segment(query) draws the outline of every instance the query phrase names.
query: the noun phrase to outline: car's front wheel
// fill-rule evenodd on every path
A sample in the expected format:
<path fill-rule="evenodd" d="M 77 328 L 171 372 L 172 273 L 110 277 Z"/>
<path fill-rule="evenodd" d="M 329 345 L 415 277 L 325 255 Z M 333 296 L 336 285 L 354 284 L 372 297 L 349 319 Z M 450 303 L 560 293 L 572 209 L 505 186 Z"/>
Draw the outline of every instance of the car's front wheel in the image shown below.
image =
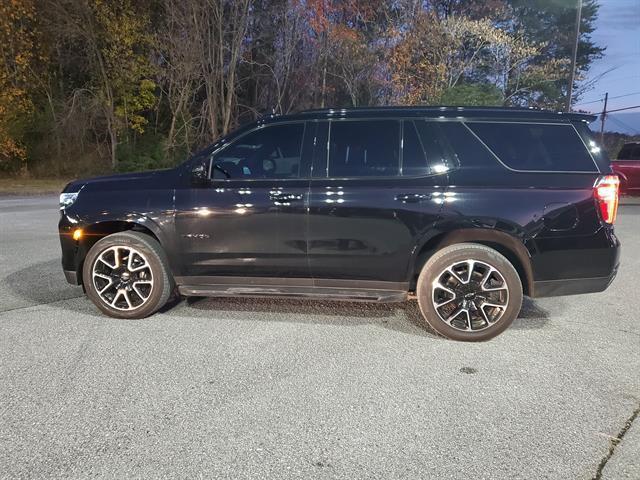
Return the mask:
<path fill-rule="evenodd" d="M 106 236 L 94 244 L 86 256 L 83 269 L 83 280 L 87 295 L 101 311 L 112 317 L 133 319 L 146 317 L 154 313 L 166 303 L 172 291 L 173 283 L 167 264 L 166 257 L 160 245 L 154 238 L 139 232 L 125 231 Z"/>
<path fill-rule="evenodd" d="M 520 311 L 523 297 L 522 286 L 518 273 L 512 264 L 499 252 L 483 245 L 468 243 L 447 246 L 434 254 L 423 267 L 417 282 L 417 297 L 422 314 L 429 325 L 438 333 L 450 339 L 465 341 L 482 341 L 495 337 L 506 329 L 514 320 Z"/>

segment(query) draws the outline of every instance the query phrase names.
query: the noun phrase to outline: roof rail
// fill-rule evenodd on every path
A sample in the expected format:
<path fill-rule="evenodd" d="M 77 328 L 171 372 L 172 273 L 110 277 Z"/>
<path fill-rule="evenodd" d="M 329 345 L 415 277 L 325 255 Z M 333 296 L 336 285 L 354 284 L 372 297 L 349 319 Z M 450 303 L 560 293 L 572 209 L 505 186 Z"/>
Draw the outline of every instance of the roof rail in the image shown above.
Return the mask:
<path fill-rule="evenodd" d="M 536 107 L 508 107 L 486 106 L 451 106 L 437 105 L 435 106 L 419 105 L 413 106 L 373 106 L 338 108 L 330 108 L 311 109 L 298 112 L 301 114 L 318 114 L 337 115 L 353 113 L 353 114 L 371 112 L 418 112 L 422 111 L 432 113 L 442 112 L 448 114 L 456 113 L 477 114 L 491 114 L 495 115 L 506 114 L 510 115 L 525 114 L 529 114 L 554 117 L 559 116 L 567 117 L 572 120 L 577 120 L 590 122 L 596 119 L 596 115 L 578 112 L 572 112 L 568 113 L 543 109 Z"/>

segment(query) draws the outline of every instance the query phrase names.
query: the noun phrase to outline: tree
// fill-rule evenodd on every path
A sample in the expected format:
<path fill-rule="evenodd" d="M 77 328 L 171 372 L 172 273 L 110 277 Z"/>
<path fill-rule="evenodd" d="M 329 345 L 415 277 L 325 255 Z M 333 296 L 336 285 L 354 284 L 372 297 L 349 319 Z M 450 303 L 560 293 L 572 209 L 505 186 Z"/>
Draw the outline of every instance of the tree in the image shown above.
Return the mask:
<path fill-rule="evenodd" d="M 52 2 L 52 9 L 56 16 L 56 25 L 63 28 L 58 33 L 64 37 L 63 43 L 74 42 L 74 60 L 87 66 L 80 72 L 84 82 L 73 89 L 71 97 L 90 97 L 85 104 L 92 108 L 97 108 L 102 115 L 108 140 L 112 167 L 117 168 L 117 149 L 120 135 L 130 129 L 142 134 L 148 120 L 141 114 L 155 104 L 155 84 L 152 79 L 153 67 L 150 56 L 155 39 L 149 28 L 150 15 L 141 8 L 141 3 L 134 4 L 129 0 L 58 0 Z"/>
<path fill-rule="evenodd" d="M 570 59 L 575 37 L 575 24 L 577 0 L 559 2 L 555 0 L 506 0 L 513 10 L 512 17 L 516 29 L 524 35 L 531 41 L 541 43 L 545 45 L 539 56 L 539 64 L 560 59 Z M 576 65 L 576 83 L 582 82 L 592 63 L 604 55 L 605 48 L 597 45 L 593 42 L 591 35 L 595 29 L 595 24 L 598 14 L 599 5 L 597 0 L 582 0 L 581 23 Z M 565 62 L 563 74 L 553 82 L 549 82 L 541 93 L 539 103 L 555 109 L 561 109 L 565 101 L 568 89 L 569 69 L 569 62 Z M 583 90 L 577 87 L 573 102 L 579 99 Z"/>
<path fill-rule="evenodd" d="M 558 108 L 564 101 L 575 11 L 572 2 L 553 0 L 33 0 L 4 0 L 0 5 L 0 164 L 3 170 L 60 172 L 68 175 L 108 170 L 165 166 L 210 143 L 244 121 L 254 119 L 264 112 L 286 113 L 309 108 L 391 104 L 505 104 Z M 578 79 L 603 52 L 590 38 L 598 8 L 597 0 L 585 0 L 578 60 Z"/>
<path fill-rule="evenodd" d="M 391 52 L 389 64 L 393 101 L 405 104 L 428 103 L 436 103 L 445 88 L 443 83 L 444 67 L 441 61 L 439 53 L 446 48 L 446 43 L 441 25 L 433 13 L 419 12 L 410 26 L 403 32 L 398 32 L 399 39 Z"/>
<path fill-rule="evenodd" d="M 17 170 L 23 175 L 28 174 L 27 151 L 23 141 L 26 125 L 34 109 L 30 89 L 31 70 L 38 59 L 36 31 L 34 27 L 36 15 L 35 4 L 29 0 L 14 0 L 0 3 L 0 43 L 3 47 L 0 53 L 0 169 Z"/>
<path fill-rule="evenodd" d="M 498 106 L 503 104 L 504 100 L 503 92 L 494 85 L 490 84 L 467 84 L 463 83 L 447 89 L 441 97 L 441 103 L 445 105 L 468 106 Z"/>
<path fill-rule="evenodd" d="M 310 83 L 317 60 L 310 33 L 308 10 L 301 0 L 263 0 L 254 2 L 247 35 L 251 40 L 241 59 L 242 65 L 241 95 L 243 100 L 239 115 L 250 111 L 250 119 L 264 112 L 287 113 L 296 107 L 303 108 L 311 104 Z"/>
<path fill-rule="evenodd" d="M 208 0 L 204 1 L 188 0 L 181 2 L 167 0 L 164 5 L 166 11 L 170 13 L 164 37 L 167 41 L 160 49 L 163 60 L 162 80 L 172 86 L 166 92 L 171 106 L 173 130 L 169 134 L 173 142 L 176 116 L 185 114 L 187 106 L 195 94 L 199 97 L 200 109 L 192 114 L 198 119 L 196 143 L 210 142 L 229 131 L 234 124 L 237 111 L 238 70 L 244 49 L 249 17 L 249 0 Z"/>

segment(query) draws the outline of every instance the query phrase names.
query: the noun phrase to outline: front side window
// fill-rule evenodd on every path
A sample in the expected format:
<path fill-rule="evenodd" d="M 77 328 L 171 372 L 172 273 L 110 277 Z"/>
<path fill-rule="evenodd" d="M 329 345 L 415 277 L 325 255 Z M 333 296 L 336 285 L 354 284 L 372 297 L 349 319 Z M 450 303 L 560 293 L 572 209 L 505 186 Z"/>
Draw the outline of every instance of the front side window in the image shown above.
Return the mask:
<path fill-rule="evenodd" d="M 369 121 L 331 121 L 329 140 L 329 177 L 361 177 L 394 176 L 399 174 L 400 122 L 395 120 L 373 120 Z"/>
<path fill-rule="evenodd" d="M 589 172 L 597 171 L 596 166 L 585 145 L 572 125 L 558 124 L 510 123 L 493 122 L 481 123 L 468 122 L 468 126 L 497 156 L 505 164 L 512 169 L 526 171 L 539 171 L 560 172 L 564 171 Z"/>
<path fill-rule="evenodd" d="M 304 123 L 284 124 L 268 126 L 254 131 L 243 136 L 215 156 L 212 168 L 212 178 L 217 179 L 243 180 L 248 179 L 287 179 L 300 178 L 301 151 L 304 128 Z"/>

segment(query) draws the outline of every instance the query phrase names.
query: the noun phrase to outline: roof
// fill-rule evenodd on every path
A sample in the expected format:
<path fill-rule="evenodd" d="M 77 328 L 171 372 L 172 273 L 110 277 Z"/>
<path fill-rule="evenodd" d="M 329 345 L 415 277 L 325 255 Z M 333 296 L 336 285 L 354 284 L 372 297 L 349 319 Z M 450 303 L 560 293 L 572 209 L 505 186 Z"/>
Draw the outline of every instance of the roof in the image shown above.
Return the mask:
<path fill-rule="evenodd" d="M 269 116 L 269 118 L 287 119 L 300 118 L 362 118 L 374 116 L 378 117 L 413 116 L 449 118 L 453 117 L 468 118 L 499 119 L 516 119 L 557 121 L 562 120 L 591 122 L 598 116 L 582 113 L 571 113 L 557 112 L 535 108 L 509 107 L 429 106 L 381 106 L 379 107 L 332 108 L 308 110 L 295 114 L 289 114 L 282 116 Z"/>

